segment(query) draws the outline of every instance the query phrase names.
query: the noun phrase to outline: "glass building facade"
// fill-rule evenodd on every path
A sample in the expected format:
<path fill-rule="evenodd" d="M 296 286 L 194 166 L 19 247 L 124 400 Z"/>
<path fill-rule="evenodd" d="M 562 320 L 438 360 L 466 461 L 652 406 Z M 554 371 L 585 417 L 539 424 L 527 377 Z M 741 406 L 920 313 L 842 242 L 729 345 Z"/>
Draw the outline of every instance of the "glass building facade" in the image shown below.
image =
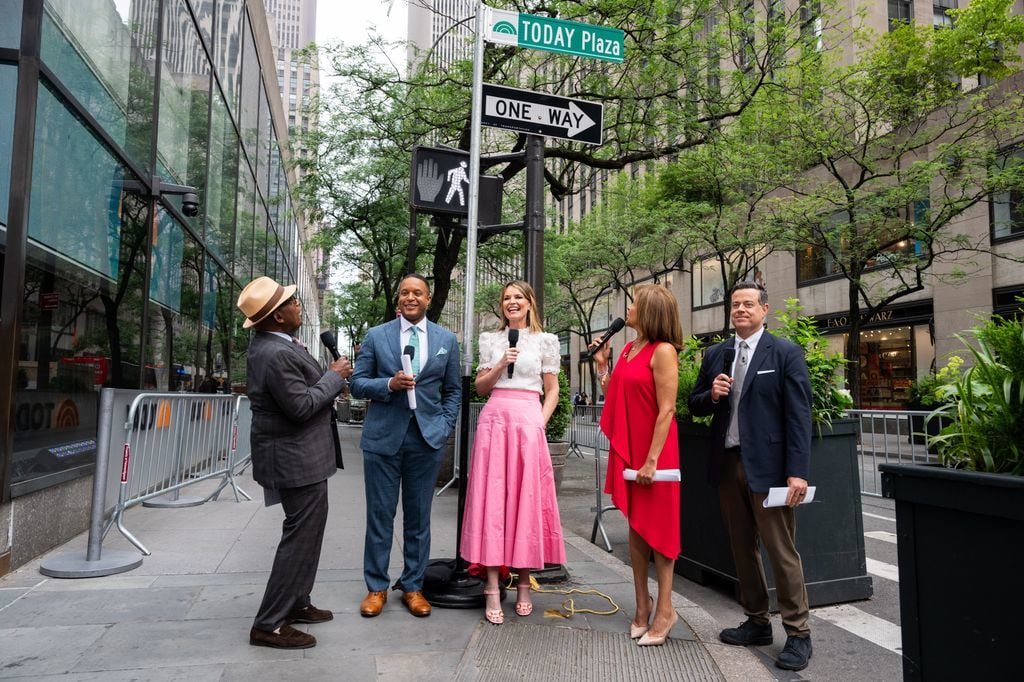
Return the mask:
<path fill-rule="evenodd" d="M 313 274 L 300 246 L 302 227 L 288 193 L 287 136 L 263 5 L 257 0 L 0 0 L 0 297 L 0 413 L 3 504 L 90 474 L 95 451 L 98 390 L 103 387 L 193 392 L 208 377 L 223 390 L 244 390 L 248 335 L 233 304 L 241 287 L 255 276 L 268 275 L 283 283 L 297 283 L 304 306 L 306 342 L 312 347 L 319 325 Z"/>

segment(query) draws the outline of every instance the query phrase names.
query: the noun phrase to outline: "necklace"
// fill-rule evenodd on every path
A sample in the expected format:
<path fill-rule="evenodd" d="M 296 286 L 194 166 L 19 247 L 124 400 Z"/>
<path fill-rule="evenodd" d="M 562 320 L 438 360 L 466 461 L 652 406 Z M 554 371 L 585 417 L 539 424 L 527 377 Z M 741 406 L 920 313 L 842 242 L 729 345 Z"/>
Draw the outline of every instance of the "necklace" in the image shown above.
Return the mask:
<path fill-rule="evenodd" d="M 637 339 L 633 343 L 627 356 L 627 360 L 633 360 L 639 353 L 643 349 L 646 344 L 646 340 Z"/>

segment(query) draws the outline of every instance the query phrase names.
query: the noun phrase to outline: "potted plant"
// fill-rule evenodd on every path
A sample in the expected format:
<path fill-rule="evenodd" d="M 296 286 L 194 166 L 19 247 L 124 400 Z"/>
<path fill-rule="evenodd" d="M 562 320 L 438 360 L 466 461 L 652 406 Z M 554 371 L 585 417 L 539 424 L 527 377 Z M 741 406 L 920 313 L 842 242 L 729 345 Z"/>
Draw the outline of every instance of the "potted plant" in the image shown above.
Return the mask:
<path fill-rule="evenodd" d="M 908 410 L 920 412 L 925 411 L 930 412 L 949 402 L 949 395 L 945 388 L 952 384 L 962 371 L 963 359 L 958 355 L 952 355 L 947 364 L 936 372 L 930 372 L 912 382 L 909 391 Z M 939 435 L 942 419 L 931 419 L 926 422 L 925 415 L 915 414 L 910 416 L 911 429 L 910 442 L 924 445 L 927 437 Z M 929 447 L 929 452 L 935 453 L 934 447 Z"/>
<path fill-rule="evenodd" d="M 812 442 L 810 484 L 817 486 L 816 502 L 797 508 L 797 546 L 802 557 L 809 601 L 812 606 L 863 599 L 872 595 L 872 579 L 867 575 L 856 441 L 856 421 L 842 418 L 853 402 L 841 383 L 840 373 L 846 361 L 840 353 L 830 353 L 822 335 L 812 319 L 801 315 L 798 300 L 788 299 L 771 332 L 804 348 L 812 389 L 815 434 Z M 719 510 L 717 490 L 708 483 L 711 443 L 709 420 L 692 420 L 685 405 L 699 372 L 698 344 L 691 339 L 680 356 L 680 377 L 677 410 L 682 476 L 681 507 L 682 552 L 675 565 L 678 573 L 701 583 L 714 576 L 739 587 L 728 538 Z M 770 586 L 774 585 L 770 565 L 764 565 Z"/>
<path fill-rule="evenodd" d="M 973 364 L 941 389 L 945 402 L 928 417 L 949 420 L 939 433 L 927 440 L 938 450 L 939 466 L 881 464 L 883 495 L 894 499 L 897 523 L 900 600 L 904 679 L 1013 679 L 1018 673 L 1017 632 L 1024 596 L 1016 586 L 1024 572 L 1024 458 L 1024 299 L 1018 299 L 1022 305 L 1016 320 L 995 316 L 960 337 Z"/>
<path fill-rule="evenodd" d="M 560 489 L 569 450 L 569 443 L 567 437 L 567 430 L 571 422 L 573 409 L 569 391 L 569 383 L 564 371 L 560 370 L 558 374 L 559 396 L 557 405 L 546 426 L 546 436 L 554 473 L 556 494 Z"/>

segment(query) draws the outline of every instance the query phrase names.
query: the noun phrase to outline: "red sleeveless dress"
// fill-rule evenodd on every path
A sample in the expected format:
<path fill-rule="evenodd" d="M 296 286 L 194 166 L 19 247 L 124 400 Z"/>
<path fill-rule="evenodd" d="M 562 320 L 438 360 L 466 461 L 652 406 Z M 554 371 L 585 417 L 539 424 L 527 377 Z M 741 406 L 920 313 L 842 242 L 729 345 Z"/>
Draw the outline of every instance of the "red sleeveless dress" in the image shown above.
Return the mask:
<path fill-rule="evenodd" d="M 625 514 L 630 526 L 657 552 L 672 559 L 677 558 L 681 550 L 680 527 L 680 482 L 659 481 L 645 487 L 623 480 L 623 469 L 640 469 L 646 460 L 652 440 L 657 413 L 656 391 L 651 361 L 657 343 L 649 344 L 632 360 L 626 359 L 632 345 L 631 341 L 623 350 L 609 380 L 600 425 L 610 443 L 605 492 L 610 494 L 614 505 Z M 679 457 L 677 427 L 674 418 L 657 464 L 658 470 L 679 468 Z"/>

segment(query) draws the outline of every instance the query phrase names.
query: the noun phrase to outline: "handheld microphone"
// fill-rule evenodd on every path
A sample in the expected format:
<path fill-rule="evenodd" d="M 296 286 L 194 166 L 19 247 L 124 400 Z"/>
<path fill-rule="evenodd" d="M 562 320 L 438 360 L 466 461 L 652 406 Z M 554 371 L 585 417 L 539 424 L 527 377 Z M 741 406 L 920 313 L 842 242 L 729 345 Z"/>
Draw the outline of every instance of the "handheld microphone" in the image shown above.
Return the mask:
<path fill-rule="evenodd" d="M 596 346 L 590 350 L 588 357 L 593 357 L 594 353 L 606 343 L 613 336 L 625 326 L 624 320 L 620 317 L 614 319 L 604 334 L 599 338 Z"/>
<path fill-rule="evenodd" d="M 402 368 L 404 373 L 413 376 L 411 361 L 415 355 L 415 348 L 409 344 L 404 347 L 402 358 Z M 416 403 L 415 388 L 407 389 L 407 397 L 410 410 L 416 410 Z"/>
<path fill-rule="evenodd" d="M 321 341 L 331 354 L 334 360 L 338 360 L 340 356 L 337 346 L 337 342 L 333 331 L 328 330 L 321 333 L 320 336 Z"/>
<path fill-rule="evenodd" d="M 519 337 L 519 329 L 508 328 L 508 338 L 509 348 L 516 348 Z M 514 376 L 514 362 L 507 365 L 507 374 L 510 379 Z"/>
<path fill-rule="evenodd" d="M 731 376 L 732 372 L 732 368 L 735 358 L 736 352 L 734 347 L 729 347 L 724 350 L 722 372 L 728 376 Z"/>

